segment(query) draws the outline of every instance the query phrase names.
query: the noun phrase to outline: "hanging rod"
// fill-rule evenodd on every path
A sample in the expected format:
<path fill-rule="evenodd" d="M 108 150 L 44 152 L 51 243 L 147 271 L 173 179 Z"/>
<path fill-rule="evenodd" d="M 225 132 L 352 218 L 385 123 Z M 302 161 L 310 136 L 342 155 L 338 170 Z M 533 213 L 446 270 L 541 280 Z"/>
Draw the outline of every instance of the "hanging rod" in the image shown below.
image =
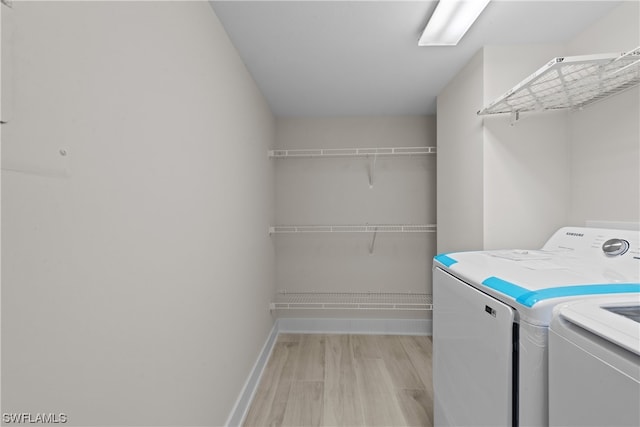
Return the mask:
<path fill-rule="evenodd" d="M 399 156 L 422 155 L 436 154 L 436 146 L 429 146 L 427 147 L 399 147 L 377 148 L 342 148 L 320 149 L 281 149 L 269 151 L 269 157 L 278 159 L 291 158 L 333 157 L 364 157 L 373 155 L 384 156 Z"/>
<path fill-rule="evenodd" d="M 418 311 L 430 311 L 434 307 L 431 294 L 414 293 L 355 292 L 295 292 L 279 291 L 274 301 L 270 303 L 270 310 L 313 309 L 323 309 L 385 310 Z"/>
<path fill-rule="evenodd" d="M 282 225 L 269 227 L 269 234 L 300 233 L 369 233 L 384 232 L 407 233 L 424 233 L 428 232 L 435 233 L 437 228 L 437 224 L 411 225 L 396 225 L 380 224 L 378 225 L 366 224 L 364 225 Z"/>

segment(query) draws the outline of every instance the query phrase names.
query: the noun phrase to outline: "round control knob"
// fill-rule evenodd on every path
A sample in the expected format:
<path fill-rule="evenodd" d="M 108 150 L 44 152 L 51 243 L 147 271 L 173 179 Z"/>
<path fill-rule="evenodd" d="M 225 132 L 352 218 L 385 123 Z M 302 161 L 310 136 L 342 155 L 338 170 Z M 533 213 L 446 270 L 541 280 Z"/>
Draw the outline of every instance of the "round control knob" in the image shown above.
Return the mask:
<path fill-rule="evenodd" d="M 629 244 L 626 240 L 615 238 L 606 241 L 602 246 L 602 249 L 607 256 L 617 256 L 626 253 L 629 248 Z"/>

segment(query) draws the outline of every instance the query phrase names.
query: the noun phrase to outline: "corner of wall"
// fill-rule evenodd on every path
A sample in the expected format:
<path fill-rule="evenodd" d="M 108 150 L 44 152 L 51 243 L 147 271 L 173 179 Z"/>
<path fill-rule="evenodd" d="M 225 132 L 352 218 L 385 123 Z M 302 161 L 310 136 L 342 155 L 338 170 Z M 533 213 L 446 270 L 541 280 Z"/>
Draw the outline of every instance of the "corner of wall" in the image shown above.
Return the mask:
<path fill-rule="evenodd" d="M 483 140 L 482 119 L 476 115 L 483 103 L 484 57 L 484 49 L 480 49 L 449 83 L 438 96 L 437 101 L 437 195 L 437 252 L 447 252 L 459 250 L 481 249 L 483 238 L 483 198 L 482 181 L 483 169 L 482 150 Z"/>
<path fill-rule="evenodd" d="M 483 153 L 484 235 L 483 248 L 488 249 L 511 247 L 539 247 L 550 234 L 565 223 L 568 209 L 568 171 L 566 118 L 563 113 L 523 113 L 515 124 L 508 114 L 486 116 L 483 122 Z M 564 54 L 564 47 L 558 44 L 540 44 L 538 45 L 498 46 L 485 46 L 484 77 L 485 103 L 491 102 L 537 70 L 551 59 Z"/>
<path fill-rule="evenodd" d="M 251 403 L 256 393 L 262 374 L 271 355 L 279 332 L 279 321 L 276 319 L 268 336 L 250 372 L 232 409 L 225 423 L 225 427 L 234 427 L 241 426 L 248 412 Z"/>

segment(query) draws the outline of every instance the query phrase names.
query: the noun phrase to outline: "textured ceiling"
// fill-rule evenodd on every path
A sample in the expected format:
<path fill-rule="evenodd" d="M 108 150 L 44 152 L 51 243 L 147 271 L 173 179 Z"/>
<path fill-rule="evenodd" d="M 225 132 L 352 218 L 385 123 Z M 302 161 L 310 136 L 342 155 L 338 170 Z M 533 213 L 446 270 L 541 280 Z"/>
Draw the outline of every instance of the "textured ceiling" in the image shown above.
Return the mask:
<path fill-rule="evenodd" d="M 279 116 L 408 115 L 435 114 L 436 97 L 445 86 L 482 46 L 547 43 L 564 43 L 616 6 L 616 1 L 526 1 L 516 0 L 491 2 L 457 47 L 417 47 L 417 40 L 437 2 L 430 1 L 263 1 L 211 1 L 212 6 L 275 114 Z"/>

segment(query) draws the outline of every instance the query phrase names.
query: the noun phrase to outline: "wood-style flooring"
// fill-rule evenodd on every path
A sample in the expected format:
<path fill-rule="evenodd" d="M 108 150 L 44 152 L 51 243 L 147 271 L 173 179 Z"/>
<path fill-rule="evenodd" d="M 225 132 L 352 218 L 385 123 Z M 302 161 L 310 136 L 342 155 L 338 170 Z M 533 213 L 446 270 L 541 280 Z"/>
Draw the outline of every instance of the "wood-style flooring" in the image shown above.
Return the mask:
<path fill-rule="evenodd" d="M 430 337 L 418 336 L 336 335 L 281 334 L 276 342 L 245 420 L 245 426 L 433 426 L 433 398 L 431 365 L 432 343 Z"/>

